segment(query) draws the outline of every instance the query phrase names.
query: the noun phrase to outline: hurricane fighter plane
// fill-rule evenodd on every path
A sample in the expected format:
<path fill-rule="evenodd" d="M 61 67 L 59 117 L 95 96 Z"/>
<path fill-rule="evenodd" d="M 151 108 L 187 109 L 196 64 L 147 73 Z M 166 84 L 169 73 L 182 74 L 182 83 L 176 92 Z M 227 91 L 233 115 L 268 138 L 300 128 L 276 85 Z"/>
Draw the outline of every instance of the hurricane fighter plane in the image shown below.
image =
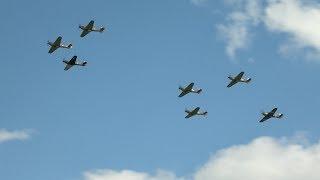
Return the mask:
<path fill-rule="evenodd" d="M 85 61 L 79 61 L 77 60 L 77 56 L 73 56 L 71 60 L 68 61 L 64 60 L 63 61 L 66 65 L 64 70 L 66 71 L 72 67 L 76 65 L 77 66 L 86 66 L 87 62 Z"/>
<path fill-rule="evenodd" d="M 86 26 L 80 25 L 79 24 L 79 28 L 83 30 L 80 36 L 80 37 L 84 37 L 85 36 L 89 33 L 93 31 L 94 32 L 98 32 L 102 33 L 105 29 L 105 27 L 101 27 L 98 29 L 97 30 L 94 26 L 94 22 L 92 19 Z"/>
<path fill-rule="evenodd" d="M 64 48 L 68 49 L 72 48 L 72 44 L 66 45 L 61 44 L 62 37 L 60 36 L 53 42 L 48 41 L 48 42 L 47 44 L 52 47 L 50 48 L 48 53 L 52 54 L 50 53 L 52 53 L 59 48 Z"/>
<path fill-rule="evenodd" d="M 278 119 L 283 117 L 283 114 L 279 113 L 276 113 L 277 109 L 278 108 L 275 108 L 273 109 L 269 112 L 262 112 L 263 117 L 264 116 L 259 122 L 263 122 L 271 118 L 278 118 Z"/>
<path fill-rule="evenodd" d="M 240 72 L 237 76 L 234 77 L 230 76 L 228 77 L 231 81 L 228 85 L 227 87 L 229 88 L 236 84 L 236 83 L 240 82 L 249 83 L 251 80 L 251 78 L 243 78 L 244 72 Z"/>
<path fill-rule="evenodd" d="M 194 83 L 190 83 L 189 85 L 184 88 L 180 86 L 179 88 L 182 92 L 181 93 L 178 97 L 182 97 L 189 93 L 194 93 L 201 94 L 199 93 L 203 90 L 201 89 L 193 89 Z"/>
<path fill-rule="evenodd" d="M 196 107 L 196 108 L 190 111 L 191 110 L 186 109 L 185 111 L 187 114 L 188 115 L 184 118 L 189 118 L 195 116 L 195 115 L 199 115 L 206 116 L 208 112 L 206 111 L 202 112 L 198 111 L 200 110 L 200 107 Z"/>

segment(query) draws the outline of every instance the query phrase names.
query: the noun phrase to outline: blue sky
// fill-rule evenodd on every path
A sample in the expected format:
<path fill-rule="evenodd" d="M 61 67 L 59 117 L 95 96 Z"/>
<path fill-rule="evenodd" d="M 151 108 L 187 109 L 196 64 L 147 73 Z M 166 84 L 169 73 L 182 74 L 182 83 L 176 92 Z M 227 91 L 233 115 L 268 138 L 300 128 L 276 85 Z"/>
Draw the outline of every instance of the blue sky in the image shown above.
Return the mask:
<path fill-rule="evenodd" d="M 302 131 L 311 144 L 317 143 L 319 136 L 318 109 L 320 102 L 318 79 L 319 73 L 319 55 L 318 37 L 305 37 L 300 34 L 314 35 L 303 29 L 294 29 L 304 24 L 291 27 L 280 24 L 287 21 L 273 21 L 278 17 L 259 15 L 260 11 L 252 13 L 248 1 L 242 0 L 239 5 L 231 1 L 205 1 L 195 4 L 188 0 L 173 1 L 169 0 L 155 1 L 146 0 L 132 1 L 117 0 L 99 1 L 21 1 L 0 1 L 0 14 L 2 18 L 0 53 L 1 64 L 0 69 L 1 90 L 0 103 L 1 130 L 10 133 L 21 133 L 4 142 L 0 142 L 0 179 L 13 180 L 29 179 L 36 180 L 68 180 L 83 179 L 83 173 L 100 169 L 111 169 L 115 171 L 126 169 L 153 174 L 158 169 L 168 170 L 179 177 L 191 176 L 207 162 L 211 155 L 222 149 L 235 145 L 248 143 L 261 136 L 265 136 L 276 139 L 283 137 L 291 137 Z M 268 15 L 268 11 L 277 10 L 277 5 L 319 11 L 318 1 L 311 1 L 315 4 L 305 4 L 297 0 L 283 0 L 273 3 L 262 2 L 258 7 Z M 282 121 L 271 121 L 259 125 L 260 111 L 269 110 L 275 106 L 286 116 Z M 91 19 L 95 20 L 97 26 L 107 26 L 104 33 L 91 33 L 81 40 L 78 25 L 88 23 Z M 238 84 L 230 89 L 225 88 L 228 83 L 227 76 L 236 74 L 244 70 L 247 76 L 253 79 L 249 85 Z M 73 46 L 72 50 L 59 49 L 53 54 L 48 54 L 47 40 L 54 41 L 60 34 L 66 43 L 71 42 Z M 187 84 L 194 81 L 196 86 L 204 89 L 201 95 L 192 95 L 179 99 L 178 86 Z M 208 118 L 184 119 L 184 108 L 200 107 L 208 111 Z M 89 62 L 86 67 L 74 67 L 65 73 L 62 60 L 70 58 L 74 55 Z M 228 45 L 233 53 L 227 52 Z M 232 33 L 237 34 L 236 41 Z M 240 16 L 233 14 L 240 11 Z M 244 30 L 239 32 L 237 28 Z"/>

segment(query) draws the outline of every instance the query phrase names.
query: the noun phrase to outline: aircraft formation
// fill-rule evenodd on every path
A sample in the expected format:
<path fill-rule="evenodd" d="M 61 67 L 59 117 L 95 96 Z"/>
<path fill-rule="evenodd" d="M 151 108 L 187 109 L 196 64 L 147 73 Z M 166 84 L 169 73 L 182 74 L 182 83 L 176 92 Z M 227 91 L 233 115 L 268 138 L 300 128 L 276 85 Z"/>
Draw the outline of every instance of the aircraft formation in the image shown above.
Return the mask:
<path fill-rule="evenodd" d="M 102 33 L 105 29 L 105 27 L 102 27 L 98 28 L 94 27 L 94 21 L 92 20 L 86 25 L 79 25 L 79 27 L 82 31 L 80 35 L 81 39 L 87 35 L 91 32 L 98 32 Z M 58 36 L 54 42 L 47 41 L 49 42 L 47 43 L 50 47 L 48 53 L 51 54 L 60 48 L 69 49 L 70 49 L 74 46 L 70 43 L 66 45 L 62 43 L 62 36 Z M 244 72 L 241 72 L 235 76 L 227 76 L 230 81 L 230 82 L 227 86 L 227 88 L 231 88 L 233 86 L 238 83 L 245 83 L 247 84 L 251 82 L 251 78 L 245 78 L 244 76 Z M 181 98 L 190 93 L 196 94 L 200 94 L 203 90 L 200 88 L 194 88 L 194 82 L 191 82 L 191 83 L 184 87 L 180 86 L 179 89 L 182 92 L 177 97 Z M 70 69 L 71 67 L 76 66 L 86 66 L 88 62 L 84 61 L 78 60 L 76 55 L 75 55 L 68 61 L 64 59 L 63 61 L 66 65 L 64 69 L 66 71 Z M 276 113 L 277 109 L 278 108 L 273 108 L 271 111 L 267 112 L 262 112 L 263 118 L 258 122 L 264 122 L 270 119 L 271 118 L 275 118 L 279 119 L 283 117 L 283 114 L 279 113 Z M 206 116 L 209 112 L 200 110 L 200 106 L 192 109 L 187 109 L 184 111 L 188 114 L 184 117 L 187 119 L 196 116 Z"/>
<path fill-rule="evenodd" d="M 105 29 L 105 27 L 100 27 L 98 30 L 95 26 L 94 28 L 94 21 L 92 20 L 86 25 L 79 25 L 79 27 L 82 31 L 80 35 L 81 38 L 85 37 L 85 36 L 91 32 L 98 32 L 102 33 Z M 47 43 L 50 47 L 48 53 L 51 54 L 57 50 L 59 48 L 71 49 L 73 46 L 71 43 L 67 45 L 62 44 L 62 37 L 60 36 L 53 42 L 48 41 L 48 43 Z M 75 54 L 69 61 L 65 60 L 62 61 L 66 64 L 66 65 L 64 69 L 66 71 L 70 69 L 71 67 L 76 66 L 86 66 L 87 62 L 85 61 L 77 60 L 77 56 Z"/>
<path fill-rule="evenodd" d="M 230 79 L 230 83 L 227 86 L 227 88 L 231 88 L 233 86 L 238 83 L 244 83 L 249 84 L 247 83 L 251 82 L 251 78 L 244 78 L 244 72 L 241 72 L 235 76 L 228 76 L 228 79 Z M 180 85 L 179 89 L 181 92 L 178 97 L 180 98 L 190 93 L 200 94 L 202 91 L 202 89 L 201 88 L 197 89 L 194 88 L 194 84 L 193 82 L 188 85 L 184 87 L 181 87 Z M 271 118 L 275 118 L 279 119 L 283 117 L 283 114 L 279 113 L 276 113 L 276 112 L 278 108 L 274 108 L 269 112 L 262 112 L 263 117 L 259 122 L 261 123 L 266 121 L 270 119 Z M 200 111 L 200 107 L 197 107 L 191 110 L 186 109 L 185 111 L 187 114 L 188 115 L 184 118 L 190 118 L 194 116 L 205 116 L 209 113 L 206 111 Z"/>

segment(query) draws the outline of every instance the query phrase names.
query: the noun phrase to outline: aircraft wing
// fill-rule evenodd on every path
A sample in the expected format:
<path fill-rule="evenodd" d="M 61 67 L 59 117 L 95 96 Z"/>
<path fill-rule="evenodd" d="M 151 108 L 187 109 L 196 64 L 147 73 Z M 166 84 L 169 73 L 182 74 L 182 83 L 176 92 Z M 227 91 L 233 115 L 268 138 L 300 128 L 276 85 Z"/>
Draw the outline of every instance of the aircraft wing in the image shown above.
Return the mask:
<path fill-rule="evenodd" d="M 86 36 L 89 32 L 90 31 L 84 30 L 83 30 L 80 36 L 81 37 L 82 37 Z"/>
<path fill-rule="evenodd" d="M 227 88 L 231 87 L 237 83 L 237 80 L 233 79 L 235 80 L 233 80 L 229 83 L 227 87 L 229 87 Z"/>
<path fill-rule="evenodd" d="M 271 118 L 266 116 L 265 116 L 258 122 L 263 122 Z"/>
<path fill-rule="evenodd" d="M 190 83 L 185 89 L 191 90 L 193 88 L 194 84 L 195 83 Z"/>
<path fill-rule="evenodd" d="M 85 29 L 90 30 L 94 29 L 93 28 L 94 22 L 92 19 L 85 28 Z"/>
<path fill-rule="evenodd" d="M 273 110 L 269 113 L 275 114 L 275 113 L 277 110 L 277 108 L 276 108 L 272 109 Z"/>
<path fill-rule="evenodd" d="M 192 112 L 192 113 L 197 114 L 199 112 L 200 108 L 201 107 L 199 107 L 195 108 Z"/>
<path fill-rule="evenodd" d="M 190 113 L 184 118 L 189 118 L 195 115 L 191 113 Z"/>
<path fill-rule="evenodd" d="M 50 48 L 48 53 L 52 54 L 50 53 L 52 53 L 60 47 L 58 46 L 51 46 L 51 48 Z"/>
<path fill-rule="evenodd" d="M 60 35 L 55 41 L 53 44 L 55 46 L 59 46 L 61 43 L 62 37 Z"/>
<path fill-rule="evenodd" d="M 50 48 L 48 53 L 52 53 L 57 49 L 58 49 L 61 43 L 62 38 L 63 37 L 59 36 L 52 45 L 51 48 Z"/>
<path fill-rule="evenodd" d="M 237 76 L 238 77 L 242 77 L 244 74 L 244 72 L 240 72 Z"/>
<path fill-rule="evenodd" d="M 66 71 L 70 69 L 73 65 L 67 64 L 64 69 Z"/>
<path fill-rule="evenodd" d="M 71 60 L 70 59 L 69 64 L 73 64 L 71 65 L 76 64 L 76 62 L 77 56 L 73 56 Z"/>
<path fill-rule="evenodd" d="M 189 93 L 186 91 L 182 91 L 180 95 L 177 97 L 182 97 L 186 95 L 187 94 Z"/>

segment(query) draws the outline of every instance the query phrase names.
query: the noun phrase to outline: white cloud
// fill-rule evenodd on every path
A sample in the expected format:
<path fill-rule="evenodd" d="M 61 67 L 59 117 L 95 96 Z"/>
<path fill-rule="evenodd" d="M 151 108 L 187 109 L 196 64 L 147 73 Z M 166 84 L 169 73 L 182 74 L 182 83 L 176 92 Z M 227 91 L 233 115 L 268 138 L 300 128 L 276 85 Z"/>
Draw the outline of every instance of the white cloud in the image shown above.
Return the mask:
<path fill-rule="evenodd" d="M 225 39 L 227 44 L 226 48 L 226 52 L 229 57 L 234 58 L 237 50 L 241 49 L 245 49 L 249 45 L 251 34 L 250 28 L 259 24 L 261 15 L 261 6 L 259 0 L 239 0 L 241 1 L 228 0 L 227 3 L 231 5 L 236 7 L 236 10 L 228 15 L 226 24 L 221 24 L 217 25 L 217 29 L 220 35 Z"/>
<path fill-rule="evenodd" d="M 278 140 L 267 137 L 263 137 L 255 140 L 249 144 L 245 145 L 236 146 L 220 151 L 207 162 L 195 175 L 195 180 L 209 180 L 213 179 L 220 180 L 237 180 L 241 179 L 252 180 L 302 180 L 300 179 L 316 180 L 320 179 L 320 144 L 316 144 L 311 146 L 305 147 L 303 145 L 292 143 L 286 140 Z"/>
<path fill-rule="evenodd" d="M 96 170 L 98 171 L 85 172 L 84 174 L 85 180 L 180 180 L 178 179 L 183 180 L 181 177 L 181 179 L 176 177 L 173 173 L 165 171 L 160 170 L 154 175 L 150 175 L 146 173 L 127 170 L 120 171 L 106 170 Z"/>
<path fill-rule="evenodd" d="M 320 34 L 318 30 L 320 29 L 320 4 L 312 0 L 307 1 L 299 0 L 267 0 L 263 4 L 261 0 L 224 0 L 228 4 L 235 9 L 227 16 L 226 23 L 217 25 L 218 30 L 225 38 L 227 44 L 226 49 L 227 54 L 231 57 L 234 57 L 237 50 L 247 48 L 251 39 L 251 35 L 254 31 L 254 27 L 263 22 L 264 27 L 271 32 L 282 33 L 288 38 L 286 42 L 280 46 L 279 51 L 284 54 L 289 54 L 298 50 L 305 52 L 307 57 L 319 57 L 320 51 Z"/>
<path fill-rule="evenodd" d="M 191 0 L 189 1 L 195 5 L 199 5 L 197 6 L 202 5 L 208 1 L 206 0 Z"/>
<path fill-rule="evenodd" d="M 5 141 L 22 140 L 26 140 L 30 138 L 31 136 L 32 131 L 31 130 L 9 131 L 5 129 L 0 129 L 0 143 L 7 142 Z"/>
<path fill-rule="evenodd" d="M 286 53 L 291 52 L 295 52 L 289 50 L 303 49 L 308 50 L 315 53 L 320 53 L 320 34 L 318 30 L 320 29 L 320 4 L 311 1 L 293 0 L 274 0 L 270 1 L 268 6 L 265 10 L 265 16 L 264 21 L 266 26 L 270 31 L 277 32 L 286 33 L 289 37 L 288 43 L 281 46 L 281 51 Z"/>
<path fill-rule="evenodd" d="M 116 171 L 107 169 L 103 170 L 91 171 L 84 173 L 84 180 L 120 180 L 124 179 L 129 180 L 185 180 L 189 179 L 198 180 L 237 180 L 241 179 L 250 180 L 299 180 L 303 179 L 312 180 L 320 180 L 320 142 L 312 145 L 306 143 L 304 138 L 298 137 L 298 139 L 291 140 L 286 138 L 276 139 L 269 137 L 260 137 L 247 144 L 234 146 L 221 150 L 211 157 L 208 162 L 195 172 L 192 178 L 184 177 L 177 177 L 173 173 L 165 171 L 158 171 L 154 176 L 144 172 L 129 171 L 131 170 Z"/>
<path fill-rule="evenodd" d="M 223 36 L 227 43 L 226 50 L 227 55 L 232 58 L 236 57 L 235 56 L 236 50 L 246 48 L 248 44 L 248 29 L 245 23 L 241 22 L 236 22 L 238 23 L 233 23 L 226 25 L 218 25 L 217 28 L 220 33 L 219 34 Z"/>

